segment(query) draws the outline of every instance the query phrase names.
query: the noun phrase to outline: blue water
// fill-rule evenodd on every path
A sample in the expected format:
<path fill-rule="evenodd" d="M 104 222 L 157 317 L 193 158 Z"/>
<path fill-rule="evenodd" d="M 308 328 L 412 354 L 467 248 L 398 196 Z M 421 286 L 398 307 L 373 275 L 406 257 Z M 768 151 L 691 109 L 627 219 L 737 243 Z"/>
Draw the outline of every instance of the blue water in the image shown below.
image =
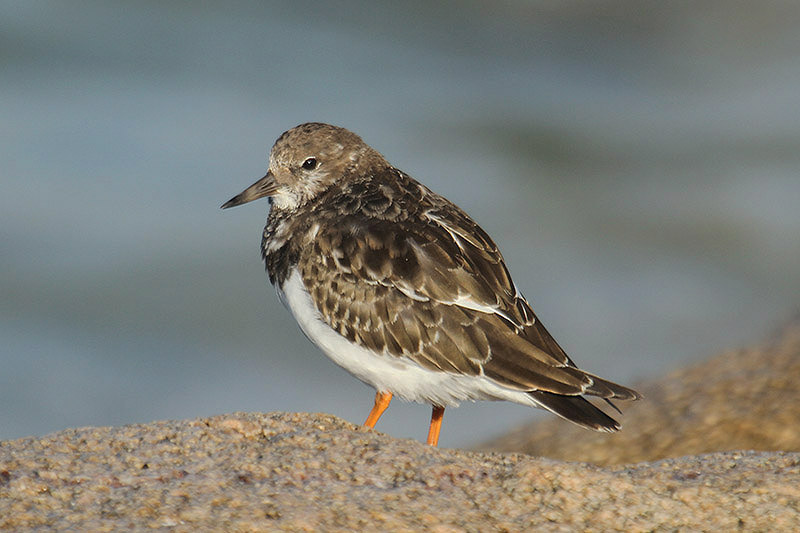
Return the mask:
<path fill-rule="evenodd" d="M 583 367 L 625 384 L 764 337 L 799 309 L 800 280 L 800 38 L 796 29 L 800 8 L 791 2 L 756 5 L 717 3 L 649 8 L 622 1 L 588 7 L 578 3 L 375 3 L 207 4 L 176 2 L 41 2 L 0 2 L 0 352 L 0 439 L 41 434 L 72 426 L 118 424 L 246 410 L 325 411 L 362 423 L 374 393 L 329 362 L 303 338 L 267 283 L 258 249 L 266 202 L 222 213 L 217 207 L 264 173 L 269 146 L 282 131 L 305 120 L 327 121 L 353 129 L 398 166 L 464 207 L 497 239 L 518 284 L 552 332 Z M 465 447 L 539 415 L 518 405 L 483 403 L 447 411 L 441 445 Z M 377 427 L 398 437 L 425 438 L 428 407 L 394 404 Z"/>

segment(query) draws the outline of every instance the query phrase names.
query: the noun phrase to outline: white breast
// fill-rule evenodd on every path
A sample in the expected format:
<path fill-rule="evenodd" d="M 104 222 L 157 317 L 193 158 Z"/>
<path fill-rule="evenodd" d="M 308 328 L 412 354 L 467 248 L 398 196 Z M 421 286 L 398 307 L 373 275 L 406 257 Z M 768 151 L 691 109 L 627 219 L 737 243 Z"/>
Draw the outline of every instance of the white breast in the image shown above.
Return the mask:
<path fill-rule="evenodd" d="M 506 400 L 531 406 L 538 406 L 529 395 L 503 387 L 483 376 L 468 376 L 425 369 L 409 359 L 372 351 L 349 341 L 324 322 L 303 282 L 296 267 L 290 273 L 285 282 L 278 289 L 280 299 L 291 312 L 306 336 L 332 360 L 362 381 L 383 392 L 391 392 L 396 396 L 406 400 L 443 406 L 454 406 L 465 400 Z"/>

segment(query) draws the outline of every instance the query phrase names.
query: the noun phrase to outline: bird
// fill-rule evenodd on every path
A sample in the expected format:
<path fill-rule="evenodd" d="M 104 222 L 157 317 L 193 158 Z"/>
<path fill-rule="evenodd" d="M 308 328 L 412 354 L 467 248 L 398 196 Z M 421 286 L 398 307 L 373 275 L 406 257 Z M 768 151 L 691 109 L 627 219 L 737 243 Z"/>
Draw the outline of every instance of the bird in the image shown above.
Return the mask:
<path fill-rule="evenodd" d="M 498 246 L 482 228 L 460 208 L 394 166 L 355 133 L 333 125 L 313 122 L 298 125 L 279 136 L 270 150 L 267 174 L 222 205 L 223 210 L 267 196 L 271 205 L 262 237 L 261 252 L 270 281 L 306 336 L 334 362 L 377 391 L 373 406 L 364 425 L 373 428 L 394 397 L 433 406 L 426 444 L 437 447 L 445 408 L 458 406 L 462 401 L 503 400 L 544 409 L 585 428 L 606 432 L 619 431 L 621 424 L 585 397 L 596 397 L 620 412 L 612 400 L 637 400 L 640 393 L 580 369 L 547 331 L 513 281 Z"/>

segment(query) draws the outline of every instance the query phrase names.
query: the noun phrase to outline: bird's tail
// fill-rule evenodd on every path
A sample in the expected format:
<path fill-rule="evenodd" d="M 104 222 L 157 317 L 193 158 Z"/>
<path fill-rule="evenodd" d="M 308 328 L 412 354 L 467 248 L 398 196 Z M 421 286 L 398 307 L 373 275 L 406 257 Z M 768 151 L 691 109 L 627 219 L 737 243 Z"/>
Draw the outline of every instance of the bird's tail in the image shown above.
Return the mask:
<path fill-rule="evenodd" d="M 562 395 L 544 391 L 532 391 L 528 393 L 536 403 L 551 412 L 565 419 L 588 429 L 605 432 L 616 432 L 622 427 L 619 423 L 583 397 L 579 396 Z"/>

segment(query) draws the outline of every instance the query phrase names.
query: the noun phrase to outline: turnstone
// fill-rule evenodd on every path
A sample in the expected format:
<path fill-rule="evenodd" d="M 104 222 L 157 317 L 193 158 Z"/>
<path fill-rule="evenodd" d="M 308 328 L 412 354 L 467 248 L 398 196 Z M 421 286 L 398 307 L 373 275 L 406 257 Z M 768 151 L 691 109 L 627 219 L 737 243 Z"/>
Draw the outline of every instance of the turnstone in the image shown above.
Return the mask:
<path fill-rule="evenodd" d="M 375 403 L 364 425 L 372 428 L 394 397 L 433 405 L 427 444 L 437 446 L 444 410 L 465 400 L 505 400 L 545 409 L 586 428 L 613 433 L 621 426 L 583 396 L 600 397 L 618 411 L 610 399 L 636 400 L 639 393 L 579 369 L 546 330 L 512 280 L 499 249 L 485 231 L 460 208 L 388 163 L 384 157 L 349 130 L 321 123 L 305 123 L 283 133 L 272 146 L 267 174 L 221 207 L 230 208 L 267 196 L 271 206 L 260 247 L 270 281 L 306 336 L 337 364 L 376 389 Z"/>

